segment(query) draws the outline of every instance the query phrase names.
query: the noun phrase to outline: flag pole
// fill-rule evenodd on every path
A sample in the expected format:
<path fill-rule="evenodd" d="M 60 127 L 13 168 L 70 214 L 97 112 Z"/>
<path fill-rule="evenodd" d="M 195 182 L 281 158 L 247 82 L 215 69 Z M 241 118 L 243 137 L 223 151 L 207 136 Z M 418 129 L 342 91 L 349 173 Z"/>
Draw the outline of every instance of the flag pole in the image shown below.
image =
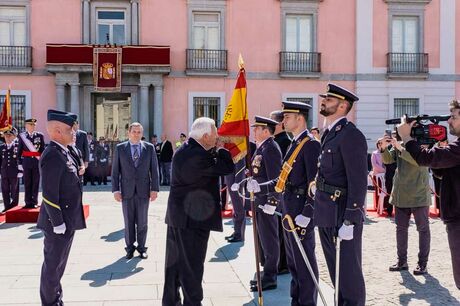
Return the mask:
<path fill-rule="evenodd" d="M 260 267 L 259 236 L 258 238 L 256 211 L 254 197 L 254 192 L 250 191 L 250 205 L 252 214 L 253 222 L 252 221 L 253 229 L 253 233 L 255 253 L 256 273 L 257 286 L 258 296 L 258 305 L 263 306 L 262 286 L 261 279 Z M 252 169 L 251 165 L 252 153 L 250 149 L 249 134 L 249 130 L 247 130 L 245 134 L 247 135 L 245 138 L 246 143 L 247 153 L 245 157 L 246 167 L 248 171 L 248 176 L 251 177 L 253 176 Z M 240 70 L 239 73 L 245 74 L 244 63 L 240 53 L 239 58 L 239 66 Z M 243 118 L 246 118 L 248 111 L 246 102 Z M 249 126 L 245 125 L 245 129 L 249 129 Z"/>

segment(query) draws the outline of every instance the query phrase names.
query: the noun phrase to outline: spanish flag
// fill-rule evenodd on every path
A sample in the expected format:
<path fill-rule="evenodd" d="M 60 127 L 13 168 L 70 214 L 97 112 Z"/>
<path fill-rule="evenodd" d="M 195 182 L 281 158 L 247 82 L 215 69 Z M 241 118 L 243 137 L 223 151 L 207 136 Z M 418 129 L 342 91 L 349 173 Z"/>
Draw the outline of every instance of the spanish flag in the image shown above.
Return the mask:
<path fill-rule="evenodd" d="M 227 106 L 222 123 L 218 131 L 218 133 L 225 143 L 225 147 L 229 150 L 235 163 L 245 157 L 247 153 L 247 137 L 249 137 L 249 125 L 247 103 L 247 92 L 244 65 L 241 55 L 239 57 L 239 68 L 240 68 L 235 88 L 233 92 L 232 97 Z"/>
<path fill-rule="evenodd" d="M 8 89 L 1 113 L 0 114 L 0 132 L 3 132 L 11 129 L 12 127 L 11 107 L 10 88 L 8 88 Z"/>

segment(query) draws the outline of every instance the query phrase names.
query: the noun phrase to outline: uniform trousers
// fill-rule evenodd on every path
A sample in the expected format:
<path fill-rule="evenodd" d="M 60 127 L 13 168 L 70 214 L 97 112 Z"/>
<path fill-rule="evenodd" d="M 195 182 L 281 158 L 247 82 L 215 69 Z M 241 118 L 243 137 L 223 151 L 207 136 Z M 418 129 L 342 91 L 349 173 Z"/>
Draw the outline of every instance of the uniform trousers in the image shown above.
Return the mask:
<path fill-rule="evenodd" d="M 235 182 L 237 183 L 241 182 L 235 177 L 234 173 L 229 175 L 225 176 L 225 182 L 232 202 L 233 210 L 233 216 L 232 216 L 234 228 L 234 238 L 241 238 L 243 241 L 245 237 L 246 219 L 246 212 L 244 208 L 244 202 L 243 200 L 236 191 L 231 191 L 231 187 Z"/>
<path fill-rule="evenodd" d="M 203 299 L 202 278 L 203 280 L 204 265 L 210 232 L 209 230 L 201 229 L 183 228 L 179 228 L 168 226 L 167 233 L 166 252 L 165 275 L 165 281 L 162 300 L 162 306 L 200 306 Z M 181 305 L 179 291 L 181 287 L 184 297 L 183 303 Z"/>
<path fill-rule="evenodd" d="M 365 306 L 365 284 L 362 269 L 362 236 L 363 224 L 355 225 L 353 231 L 353 239 L 347 241 L 343 239 L 341 243 L 339 275 L 339 305 L 350 306 Z M 336 251 L 335 239 L 337 231 L 335 227 L 330 228 L 318 227 L 319 234 L 323 250 L 331 279 L 335 287 Z"/>
<path fill-rule="evenodd" d="M 425 266 L 427 265 L 430 248 L 430 239 L 431 241 L 429 222 L 429 207 L 404 208 L 396 207 L 395 216 L 396 229 L 397 249 L 398 259 L 399 263 L 407 263 L 408 235 L 408 231 L 411 214 L 414 215 L 417 231 L 419 232 L 419 242 L 418 265 Z"/>
<path fill-rule="evenodd" d="M 63 305 L 62 299 L 63 295 L 62 287 L 60 282 L 66 266 L 72 243 L 75 231 L 66 231 L 65 234 L 57 234 L 50 232 L 44 231 L 44 261 L 42 267 L 40 281 L 40 293 L 41 301 L 43 306 L 48 306 Z"/>
<path fill-rule="evenodd" d="M 267 282 L 277 281 L 279 257 L 279 249 L 278 226 L 278 220 L 277 216 L 272 215 L 268 215 L 258 210 L 256 214 L 257 222 L 257 229 L 261 248 L 263 249 L 264 262 L 263 266 L 264 268 L 262 281 Z"/>
<path fill-rule="evenodd" d="M 24 197 L 26 207 L 32 207 L 38 204 L 38 194 L 40 178 L 40 174 L 38 165 L 35 167 L 30 168 L 28 167 L 23 169 L 24 184 L 25 192 Z"/>
<path fill-rule="evenodd" d="M 304 260 L 301 254 L 293 234 L 285 231 L 285 239 L 287 260 L 288 268 L 292 276 L 290 289 L 291 301 L 291 306 L 314 306 L 317 302 L 317 290 Z M 315 252 L 315 236 L 313 228 L 309 225 L 308 229 L 304 235 L 300 235 L 302 245 L 306 253 L 315 275 L 315 276 L 318 281 L 318 270 Z"/>
<path fill-rule="evenodd" d="M 148 218 L 149 198 L 145 198 L 139 197 L 136 193 L 129 199 L 122 199 L 122 207 L 124 220 L 125 230 L 125 240 L 126 246 L 125 250 L 128 252 L 132 252 L 136 249 L 141 253 L 146 251 L 148 249 L 145 246 L 147 236 L 148 226 Z M 137 247 L 134 246 L 134 244 L 137 240 Z"/>
<path fill-rule="evenodd" d="M 2 177 L 1 180 L 1 186 L 2 194 L 5 210 L 11 209 L 13 207 L 18 205 L 18 199 L 19 195 L 18 190 L 18 178 L 16 177 Z"/>
<path fill-rule="evenodd" d="M 460 220 L 457 221 L 446 223 L 446 229 L 448 238 L 449 246 L 451 253 L 453 272 L 455 283 L 458 289 L 460 289 Z"/>

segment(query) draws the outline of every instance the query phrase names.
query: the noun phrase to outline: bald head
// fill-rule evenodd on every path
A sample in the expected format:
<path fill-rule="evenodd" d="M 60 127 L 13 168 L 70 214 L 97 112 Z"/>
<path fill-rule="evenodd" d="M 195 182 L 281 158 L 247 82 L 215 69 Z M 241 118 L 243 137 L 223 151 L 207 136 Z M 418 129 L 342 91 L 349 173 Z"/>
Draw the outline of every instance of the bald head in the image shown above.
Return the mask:
<path fill-rule="evenodd" d="M 58 121 L 48 121 L 47 126 L 47 131 L 50 138 L 52 140 L 61 144 L 62 145 L 66 146 L 72 144 L 73 140 L 74 133 L 75 133 L 72 127 L 62 122 Z"/>

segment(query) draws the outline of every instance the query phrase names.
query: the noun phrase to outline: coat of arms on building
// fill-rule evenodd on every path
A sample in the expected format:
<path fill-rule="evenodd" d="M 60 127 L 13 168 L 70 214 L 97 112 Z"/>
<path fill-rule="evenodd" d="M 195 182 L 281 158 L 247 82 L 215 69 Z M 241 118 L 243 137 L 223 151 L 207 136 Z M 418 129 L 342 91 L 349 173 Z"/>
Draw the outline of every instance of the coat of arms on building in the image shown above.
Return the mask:
<path fill-rule="evenodd" d="M 93 68 L 94 90 L 97 92 L 121 92 L 121 76 L 122 54 L 122 47 L 95 47 L 93 50 Z"/>

